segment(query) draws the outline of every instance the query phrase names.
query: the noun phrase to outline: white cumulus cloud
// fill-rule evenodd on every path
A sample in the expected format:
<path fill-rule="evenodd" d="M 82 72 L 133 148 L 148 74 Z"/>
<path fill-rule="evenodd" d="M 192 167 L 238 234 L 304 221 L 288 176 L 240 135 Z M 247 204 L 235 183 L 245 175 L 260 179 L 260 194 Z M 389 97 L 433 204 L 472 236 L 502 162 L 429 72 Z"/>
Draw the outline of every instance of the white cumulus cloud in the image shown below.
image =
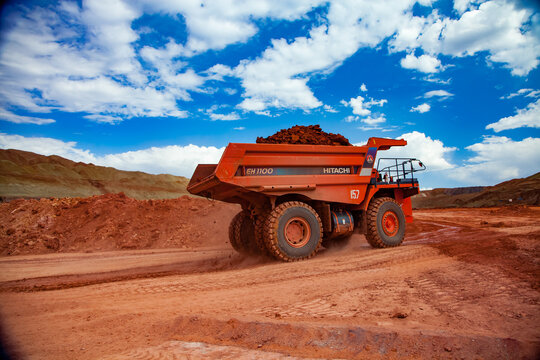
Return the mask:
<path fill-rule="evenodd" d="M 540 49 L 540 42 L 538 37 L 535 33 L 534 27 L 538 25 L 538 19 L 534 9 L 521 6 L 516 1 L 497 0 L 481 2 L 477 1 L 459 0 L 453 3 L 460 16 L 456 19 L 445 17 L 434 10 L 429 16 L 422 18 L 409 15 L 390 42 L 391 50 L 411 52 L 416 49 L 421 49 L 432 56 L 440 54 L 456 57 L 472 56 L 482 52 L 486 52 L 488 61 L 502 64 L 511 70 L 513 75 L 524 76 L 539 65 Z"/>
<path fill-rule="evenodd" d="M 43 124 L 42 114 L 60 111 L 92 116 L 91 120 L 113 123 L 133 117 L 184 117 L 188 115 L 182 102 L 192 101 L 192 94 L 210 94 L 220 91 L 207 83 L 234 79 L 239 80 L 242 100 L 236 107 L 260 114 L 269 114 L 269 109 L 302 109 L 306 111 L 324 106 L 312 89 L 310 81 L 330 74 L 346 60 L 363 48 L 379 48 L 388 44 L 390 51 L 403 52 L 402 66 L 429 74 L 440 72 L 445 68 L 439 59 L 443 55 L 446 64 L 451 58 L 485 54 L 489 64 L 499 63 L 509 68 L 514 75 L 525 76 L 539 65 L 540 43 L 538 33 L 538 14 L 518 2 L 506 0 L 455 0 L 454 5 L 456 17 L 443 16 L 436 8 L 426 15 L 414 15 L 415 0 L 372 1 L 343 0 L 337 1 L 311 0 L 285 1 L 259 0 L 201 2 L 197 0 L 169 1 L 135 0 L 88 0 L 81 2 L 62 2 L 43 5 L 11 5 L 10 22 L 3 33 L 0 55 L 0 107 L 15 112 L 7 121 Z M 194 56 L 210 51 L 219 51 L 233 44 L 245 43 L 255 36 L 266 21 L 295 21 L 309 18 L 311 22 L 294 38 L 273 38 L 265 49 L 231 65 L 208 64 L 208 70 L 196 70 L 192 63 Z M 150 24 L 137 30 L 136 21 L 144 15 L 166 16 L 178 23 L 179 33 L 186 34 L 186 40 L 167 39 L 156 48 L 143 40 L 144 35 L 155 31 Z M 230 95 L 236 92 L 228 82 L 223 91 Z M 420 0 L 424 7 L 437 3 L 430 0 Z M 315 8 L 324 9 L 313 16 L 309 13 Z M 361 84 L 360 91 L 367 92 L 366 84 Z M 444 80 L 427 77 L 440 83 Z M 14 114 L 19 108 L 24 114 Z"/>
<path fill-rule="evenodd" d="M 426 98 L 439 97 L 444 99 L 455 95 L 445 90 L 432 90 L 434 91 L 429 91 L 424 94 L 425 99 Z"/>
<path fill-rule="evenodd" d="M 277 19 L 291 21 L 298 19 L 321 2 L 316 0 L 275 3 L 269 0 L 246 1 L 241 4 L 231 1 L 208 2 L 203 7 L 199 1 L 158 1 L 140 0 L 132 1 L 114 0 L 108 1 L 88 0 L 79 4 L 72 2 L 62 2 L 45 6 L 20 6 L 13 4 L 10 15 L 12 25 L 3 34 L 0 55 L 0 107 L 15 108 L 38 113 L 47 113 L 53 110 L 88 113 L 89 120 L 116 123 L 125 118 L 165 116 L 186 117 L 188 113 L 181 109 L 178 100 L 191 101 L 190 92 L 213 92 L 204 88 L 205 82 L 227 76 L 226 67 L 213 66 L 213 72 L 197 74 L 182 60 L 211 49 L 221 49 L 230 44 L 246 41 L 258 31 L 257 19 Z M 142 35 L 154 31 L 147 27 L 138 31 L 132 29 L 133 22 L 144 14 L 156 14 L 185 19 L 188 38 L 186 44 L 179 44 L 170 38 L 166 46 L 156 47 L 146 45 L 138 50 L 136 44 Z M 12 114 L 6 121 L 40 124 L 47 123 L 36 116 L 25 117 Z"/>
<path fill-rule="evenodd" d="M 482 3 L 477 9 L 465 12 L 459 20 L 446 19 L 443 34 L 444 39 L 441 43 L 441 49 L 443 53 L 459 56 L 472 55 L 482 51 L 490 51 L 489 60 L 506 64 L 511 70 L 514 75 L 525 75 L 538 65 L 540 53 L 540 45 L 537 38 L 529 31 L 524 31 L 524 25 L 531 20 L 532 14 L 531 9 L 518 8 L 515 2 L 505 1 L 491 1 Z"/>
<path fill-rule="evenodd" d="M 454 5 L 454 9 L 460 14 L 464 14 L 463 13 L 471 8 L 471 6 L 477 5 L 485 0 L 476 1 L 472 0 L 455 0 L 453 1 Z"/>
<path fill-rule="evenodd" d="M 256 103 L 258 111 L 268 108 L 297 108 L 306 110 L 316 108 L 322 105 L 307 84 L 313 74 L 331 72 L 361 47 L 374 47 L 387 37 L 396 32 L 411 11 L 415 1 L 374 2 L 360 2 L 352 0 L 330 2 L 325 24 L 312 27 L 308 36 L 298 37 L 291 41 L 284 39 L 274 39 L 271 46 L 264 51 L 261 56 L 254 60 L 244 60 L 234 70 L 244 89 L 243 96 L 245 100 L 239 106 L 248 111 L 252 110 Z"/>
<path fill-rule="evenodd" d="M 324 105 L 323 108 L 324 111 L 331 113 L 337 113 L 338 111 L 329 105 Z"/>
<path fill-rule="evenodd" d="M 0 120 L 3 120 L 19 124 L 35 124 L 40 125 L 54 123 L 55 121 L 54 119 L 46 118 L 41 118 L 30 116 L 23 116 L 15 114 L 5 109 L 0 108 Z"/>
<path fill-rule="evenodd" d="M 348 103 L 351 108 L 352 108 L 352 112 L 357 115 L 364 116 L 371 114 L 371 112 L 364 104 L 364 97 L 360 96 L 359 96 L 355 98 L 351 98 L 349 102 Z"/>
<path fill-rule="evenodd" d="M 363 125 L 356 127 L 363 131 L 369 131 L 378 130 L 382 132 L 388 132 L 396 130 L 399 127 L 392 125 L 383 125 L 387 120 L 384 114 L 377 116 L 369 116 L 365 118 L 360 119 L 358 116 L 354 117 L 353 121 L 360 121 Z"/>
<path fill-rule="evenodd" d="M 523 177 L 531 175 L 537 172 L 540 167 L 540 138 L 526 138 L 520 141 L 515 141 L 507 137 L 493 136 L 486 136 L 481 143 L 476 143 L 465 148 L 476 154 L 469 159 L 465 165 L 458 167 L 448 172 L 448 176 L 468 184 L 487 185 L 492 185 L 499 182 L 519 177 Z"/>
<path fill-rule="evenodd" d="M 87 115 L 83 117 L 86 118 L 90 120 L 102 123 L 116 124 L 122 121 L 123 120 L 122 118 L 117 116 L 107 115 L 96 114 L 94 115 Z"/>
<path fill-rule="evenodd" d="M 201 53 L 210 49 L 219 50 L 231 44 L 244 42 L 257 33 L 258 29 L 254 20 L 267 18 L 291 21 L 298 19 L 314 7 L 320 5 L 323 1 L 317 0 L 278 1 L 266 0 L 244 1 L 240 2 L 232 0 L 212 1 L 202 3 L 197 0 L 167 1 L 139 0 L 140 5 L 157 12 L 164 12 L 174 16 L 182 15 L 185 19 L 189 36 L 183 50 L 189 54 Z"/>
<path fill-rule="evenodd" d="M 387 121 L 384 115 L 380 115 L 382 116 L 374 117 L 370 117 L 362 119 L 361 122 L 366 124 L 369 125 L 374 125 L 381 124 Z"/>
<path fill-rule="evenodd" d="M 363 97 L 359 95 L 355 98 L 351 98 L 349 102 L 343 101 L 341 103 L 352 108 L 352 113 L 361 116 L 367 116 L 371 114 L 370 108 L 374 106 L 383 106 L 388 101 L 385 99 L 376 100 L 371 98 L 368 101 Z"/>
<path fill-rule="evenodd" d="M 455 165 L 450 162 L 449 155 L 458 148 L 445 146 L 441 140 L 433 139 L 424 133 L 416 131 L 403 134 L 397 138 L 400 138 L 407 140 L 407 146 L 403 147 L 393 147 L 380 156 L 389 157 L 412 157 L 421 160 L 426 166 L 429 171 L 436 171 L 454 168 Z"/>
<path fill-rule="evenodd" d="M 54 110 L 89 113 L 97 121 L 107 120 L 107 116 L 123 115 L 110 122 L 116 122 L 123 118 L 137 116 L 166 116 L 185 117 L 187 113 L 177 107 L 177 98 L 188 99 L 187 90 L 201 84 L 192 73 L 174 74 L 174 81 L 164 82 L 171 86 L 158 88 L 163 83 L 160 79 L 159 83 L 151 83 L 146 73 L 142 68 L 132 44 L 140 36 L 131 27 L 131 23 L 143 13 L 132 4 L 117 0 L 112 0 L 106 3 L 98 0 L 87 0 L 80 7 L 73 3 L 62 3 L 57 9 L 38 7 L 23 15 L 15 12 L 13 26 L 3 34 L 3 44 L 0 54 L 0 103 L 37 113 L 46 113 Z M 85 42 L 74 41 L 84 35 Z"/>
<path fill-rule="evenodd" d="M 504 130 L 513 129 L 524 127 L 536 128 L 540 128 L 540 98 L 535 102 L 529 104 L 526 108 L 522 109 L 518 109 L 515 115 L 507 117 L 502 118 L 498 121 L 490 124 L 486 126 L 486 129 L 493 129 L 496 133 Z"/>
<path fill-rule="evenodd" d="M 428 55 L 422 55 L 417 57 L 413 54 L 409 54 L 399 62 L 403 68 L 417 70 L 424 73 L 435 73 L 443 70 L 440 60 L 432 56 Z"/>
<path fill-rule="evenodd" d="M 224 121 L 230 121 L 239 120 L 240 118 L 240 116 L 236 113 L 233 112 L 233 113 L 226 114 L 212 113 L 209 114 L 210 118 L 215 121 L 217 120 Z"/>
<path fill-rule="evenodd" d="M 430 111 L 431 107 L 429 104 L 425 103 L 424 103 L 410 109 L 410 112 L 426 113 L 426 112 Z"/>

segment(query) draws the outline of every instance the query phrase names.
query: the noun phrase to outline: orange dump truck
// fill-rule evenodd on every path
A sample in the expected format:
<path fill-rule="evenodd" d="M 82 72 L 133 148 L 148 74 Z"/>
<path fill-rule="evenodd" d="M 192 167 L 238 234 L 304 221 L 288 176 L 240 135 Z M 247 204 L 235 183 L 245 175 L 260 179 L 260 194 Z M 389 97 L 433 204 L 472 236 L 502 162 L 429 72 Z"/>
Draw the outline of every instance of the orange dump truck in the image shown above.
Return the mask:
<path fill-rule="evenodd" d="M 365 146 L 350 146 L 230 143 L 226 148 L 218 165 L 199 164 L 187 186 L 190 193 L 208 198 L 242 205 L 242 211 L 235 216 L 229 227 L 229 238 L 232 245 L 238 252 L 268 255 L 284 261 L 291 261 L 309 258 L 315 254 L 321 246 L 328 247 L 346 242 L 355 229 L 365 234 L 368 241 L 373 247 L 380 248 L 400 245 L 404 238 L 406 222 L 412 222 L 411 196 L 419 192 L 418 181 L 413 176 L 414 172 L 426 169 L 419 160 L 407 158 L 381 158 L 374 166 L 378 151 L 406 145 L 406 141 L 371 137 Z"/>

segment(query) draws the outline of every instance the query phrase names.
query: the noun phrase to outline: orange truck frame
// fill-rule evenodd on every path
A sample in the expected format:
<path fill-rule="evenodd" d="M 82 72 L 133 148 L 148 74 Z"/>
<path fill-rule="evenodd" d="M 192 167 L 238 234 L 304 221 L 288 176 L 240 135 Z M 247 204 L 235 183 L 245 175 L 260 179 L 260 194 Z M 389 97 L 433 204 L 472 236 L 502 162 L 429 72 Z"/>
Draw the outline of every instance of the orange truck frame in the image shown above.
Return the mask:
<path fill-rule="evenodd" d="M 322 246 L 328 247 L 345 244 L 355 229 L 365 234 L 368 241 L 375 248 L 391 247 L 402 244 L 405 232 L 405 223 L 413 221 L 410 197 L 419 192 L 419 185 L 413 174 L 426 168 L 419 160 L 410 158 L 381 158 L 375 167 L 375 161 L 379 150 L 386 150 L 393 146 L 405 146 L 407 141 L 381 138 L 370 138 L 365 146 L 349 146 L 229 143 L 218 164 L 199 164 L 188 185 L 188 191 L 192 194 L 226 202 L 240 204 L 243 210 L 233 218 L 229 227 L 229 238 L 232 246 L 239 252 L 271 256 L 284 261 L 294 261 L 312 257 Z M 381 161 L 392 164 L 383 168 L 378 168 Z"/>

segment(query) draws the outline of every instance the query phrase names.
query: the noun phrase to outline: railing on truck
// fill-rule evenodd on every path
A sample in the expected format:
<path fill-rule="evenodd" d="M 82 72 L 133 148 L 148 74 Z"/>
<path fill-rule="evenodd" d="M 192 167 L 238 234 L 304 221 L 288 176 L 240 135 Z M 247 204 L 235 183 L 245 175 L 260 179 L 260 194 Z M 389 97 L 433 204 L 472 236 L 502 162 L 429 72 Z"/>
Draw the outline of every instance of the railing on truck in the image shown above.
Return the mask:
<path fill-rule="evenodd" d="M 404 184 L 408 183 L 413 184 L 419 181 L 413 177 L 414 173 L 426 170 L 425 165 L 420 160 L 413 158 L 379 158 L 377 164 L 378 177 L 376 182 L 389 183 L 393 183 Z M 381 168 L 381 161 L 383 161 L 383 165 L 390 163 L 390 165 Z M 414 167 L 416 163 L 418 167 Z"/>

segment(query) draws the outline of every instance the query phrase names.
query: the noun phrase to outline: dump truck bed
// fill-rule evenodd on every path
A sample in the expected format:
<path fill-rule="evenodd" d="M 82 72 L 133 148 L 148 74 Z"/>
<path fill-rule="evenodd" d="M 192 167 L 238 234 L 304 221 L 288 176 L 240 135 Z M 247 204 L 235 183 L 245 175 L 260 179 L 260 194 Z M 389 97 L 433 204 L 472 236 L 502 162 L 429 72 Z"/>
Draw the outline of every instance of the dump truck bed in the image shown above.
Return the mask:
<path fill-rule="evenodd" d="M 366 191 L 369 184 L 375 185 L 373 166 L 378 150 L 385 150 L 393 146 L 405 146 L 407 141 L 376 138 L 371 138 L 365 146 L 294 145 L 286 144 L 252 144 L 230 143 L 226 148 L 218 165 L 199 165 L 195 171 L 188 186 L 188 191 L 193 194 L 227 202 L 240 203 L 244 200 L 259 196 L 279 196 L 292 193 L 304 195 L 314 200 L 352 204 L 359 204 L 364 200 Z"/>

